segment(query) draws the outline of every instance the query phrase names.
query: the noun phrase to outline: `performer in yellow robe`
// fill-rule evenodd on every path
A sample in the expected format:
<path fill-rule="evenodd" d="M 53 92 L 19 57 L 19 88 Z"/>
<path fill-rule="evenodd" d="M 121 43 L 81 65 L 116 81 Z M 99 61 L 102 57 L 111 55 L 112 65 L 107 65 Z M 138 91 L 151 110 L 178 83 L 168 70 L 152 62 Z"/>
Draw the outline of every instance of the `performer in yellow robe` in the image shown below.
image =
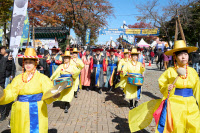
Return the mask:
<path fill-rule="evenodd" d="M 70 63 L 78 68 L 80 72 L 84 67 L 84 64 L 82 60 L 78 58 L 78 53 L 81 52 L 76 49 L 78 48 L 74 48 L 72 52 L 73 52 L 73 57 L 70 61 Z M 77 91 L 80 89 L 82 89 L 81 81 L 80 74 L 79 75 L 77 78 L 74 79 L 73 77 L 73 81 L 77 83 L 76 84 L 74 88 L 74 97 L 77 98 Z"/>
<path fill-rule="evenodd" d="M 64 64 L 61 64 L 56 70 L 53 74 L 50 79 L 55 81 L 57 78 L 72 77 L 74 79 L 75 79 L 79 76 L 80 72 L 80 70 L 78 68 L 71 64 L 70 63 L 71 58 L 70 51 L 65 51 L 65 54 L 61 56 L 65 57 L 64 58 Z M 77 82 L 73 82 L 73 86 L 70 88 L 64 89 L 61 94 L 61 96 L 56 100 L 65 102 L 65 111 L 63 112 L 68 113 L 68 109 L 70 105 L 69 104 L 72 100 L 74 95 L 74 91 L 75 89 L 73 88 L 77 86 Z"/>
<path fill-rule="evenodd" d="M 126 63 L 125 64 L 122 70 L 122 77 L 129 77 L 127 76 L 132 74 L 136 75 L 140 75 L 142 76 L 142 75 L 145 70 L 144 66 L 142 65 L 143 64 L 137 61 L 138 57 L 138 53 L 136 48 L 132 49 L 131 54 L 131 60 Z M 132 109 L 137 106 L 138 102 L 139 98 L 140 100 L 141 87 L 132 85 L 130 84 L 126 83 L 125 86 L 124 93 L 125 91 L 125 98 L 130 100 L 130 109 Z M 135 101 L 134 107 L 133 104 L 133 99 L 137 99 Z M 126 80 L 126 82 L 129 82 L 127 80 Z"/>
<path fill-rule="evenodd" d="M 130 61 L 129 54 L 129 53 L 128 49 L 124 49 L 124 53 L 123 51 L 124 55 L 124 58 L 119 61 L 117 69 L 117 74 L 121 74 L 119 73 L 123 70 L 122 69 L 127 62 Z M 127 76 L 123 77 L 120 75 L 120 82 L 115 85 L 115 88 L 119 88 L 118 87 L 122 88 L 124 93 L 123 95 L 125 98 L 125 89 L 124 89 L 126 85 L 127 81 L 126 83 L 127 79 Z"/>
<path fill-rule="evenodd" d="M 15 101 L 12 106 L 11 115 L 11 119 L 10 123 L 11 131 L 13 133 L 47 133 L 48 131 L 48 119 L 47 108 L 46 103 L 49 104 L 54 100 L 53 98 L 43 101 L 41 99 L 44 93 L 48 91 L 48 89 L 52 88 L 53 87 L 53 83 L 48 77 L 43 74 L 39 73 L 36 69 L 37 63 L 38 58 L 34 49 L 32 48 L 27 48 L 24 55 L 21 57 L 25 60 L 23 60 L 23 66 L 26 70 L 26 72 L 19 75 L 13 79 L 12 83 L 7 86 L 5 90 L 4 88 L 4 93 L 3 97 L 0 97 L 0 105 L 2 105 L 10 103 L 14 101 Z"/>
<path fill-rule="evenodd" d="M 200 102 L 199 77 L 196 71 L 192 68 L 188 66 L 188 53 L 196 50 L 196 47 L 186 47 L 184 40 L 180 40 L 175 42 L 174 47 L 175 48 L 171 50 L 164 53 L 168 55 L 174 56 L 174 66 L 176 67 L 171 67 L 166 70 L 161 76 L 158 80 L 161 93 L 164 95 L 162 99 L 153 100 L 142 104 L 136 108 L 135 108 L 129 112 L 129 125 L 131 132 L 135 132 L 142 129 L 146 127 L 151 123 L 153 116 L 157 122 L 157 126 L 156 133 L 170 133 L 168 132 L 177 133 L 200 133 L 200 114 L 198 104 Z M 178 75 L 176 70 L 180 67 L 186 68 L 186 76 L 180 76 L 174 85 L 172 84 Z M 163 109 L 161 108 L 163 102 Z M 160 109 L 160 116 L 158 113 Z M 165 99 L 165 102 L 161 101 Z"/>

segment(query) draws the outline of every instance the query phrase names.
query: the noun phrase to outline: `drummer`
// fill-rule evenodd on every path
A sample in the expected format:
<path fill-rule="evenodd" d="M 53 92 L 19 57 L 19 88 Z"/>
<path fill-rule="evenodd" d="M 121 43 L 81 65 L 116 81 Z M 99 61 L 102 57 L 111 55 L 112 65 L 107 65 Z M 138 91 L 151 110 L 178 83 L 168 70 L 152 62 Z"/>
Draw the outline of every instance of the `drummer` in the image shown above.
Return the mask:
<path fill-rule="evenodd" d="M 123 67 L 121 75 L 123 76 L 121 77 L 123 77 L 134 74 L 135 75 L 139 75 L 143 76 L 142 75 L 145 70 L 144 64 L 143 66 L 142 63 L 138 62 L 137 59 L 138 61 L 138 56 L 139 52 L 137 52 L 137 49 L 133 48 L 131 52 L 131 57 L 130 61 L 127 62 L 129 63 L 125 63 L 124 67 Z M 138 105 L 138 100 L 140 99 L 141 87 L 132 85 L 127 83 L 125 85 L 125 91 L 124 89 L 125 94 L 125 98 L 130 100 L 130 109 L 132 109 Z M 134 107 L 133 105 L 133 99 L 135 99 Z"/>
<path fill-rule="evenodd" d="M 184 40 L 178 40 L 174 42 L 174 48 L 164 53 L 169 56 L 173 56 L 174 62 L 174 67 L 169 68 L 162 74 L 158 80 L 160 91 L 163 95 L 162 99 L 155 99 L 144 103 L 130 111 L 129 112 L 129 125 L 131 132 L 135 132 L 142 129 L 146 127 L 151 123 L 153 116 L 157 119 L 156 121 L 157 127 L 155 132 L 164 133 L 200 133 L 200 124 L 199 101 L 200 103 L 199 77 L 196 71 L 192 68 L 188 66 L 189 54 L 190 53 L 198 49 L 197 47 L 187 47 Z M 186 73 L 184 76 L 179 76 L 177 70 L 179 68 L 185 69 Z M 177 78 L 178 75 L 178 80 L 175 82 L 173 81 Z"/>
<path fill-rule="evenodd" d="M 117 75 L 120 75 L 121 76 L 120 73 L 122 70 L 122 69 L 127 62 L 130 61 L 129 54 L 129 50 L 128 49 L 124 49 L 124 53 L 123 51 L 124 55 L 124 58 L 119 61 L 117 68 Z M 127 82 L 126 83 L 127 79 L 127 76 L 125 77 L 120 77 L 120 82 L 114 86 L 116 87 L 114 88 L 121 87 L 119 88 L 123 89 L 124 92 L 123 95 L 125 98 L 125 90 L 124 89 Z"/>
<path fill-rule="evenodd" d="M 40 133 L 47 133 L 48 131 L 48 119 L 47 108 L 46 104 L 49 104 L 55 100 L 52 98 L 47 99 L 49 100 L 41 100 L 44 93 L 46 93 L 49 89 L 53 87 L 53 83 L 48 77 L 43 74 L 39 73 L 36 69 L 38 58 L 34 49 L 32 48 L 26 48 L 25 54 L 19 58 L 23 58 L 23 70 L 22 74 L 19 75 L 14 78 L 11 84 L 10 84 L 4 89 L 4 93 L 3 97 L 0 97 L 0 105 L 2 105 L 10 103 L 14 101 L 15 101 L 13 105 L 12 103 L 11 118 L 10 125 L 12 133 L 25 133 L 29 132 Z M 55 96 L 53 98 L 57 98 L 59 95 Z M 24 73 L 24 67 L 26 71 Z"/>
<path fill-rule="evenodd" d="M 78 68 L 78 71 L 80 71 L 84 68 L 84 64 L 82 60 L 78 58 L 78 53 L 81 52 L 76 49 L 78 48 L 73 48 L 72 54 L 73 52 L 73 57 L 70 61 L 70 65 L 71 64 Z M 74 81 L 76 85 L 75 86 L 74 88 L 73 86 L 74 92 L 74 97 L 77 98 L 77 91 L 80 89 L 82 89 L 81 81 L 80 77 L 80 73 L 79 76 L 75 79 L 73 78 Z"/>
<path fill-rule="evenodd" d="M 64 55 L 61 56 L 64 57 L 64 61 L 63 64 L 60 65 L 53 74 L 50 79 L 55 81 L 59 79 L 63 79 L 64 81 L 72 77 L 74 78 L 72 79 L 76 79 L 79 76 L 80 72 L 77 67 L 76 67 L 70 63 L 71 58 L 70 51 L 65 51 Z M 77 85 L 77 82 L 74 82 L 73 86 L 70 86 L 72 87 L 66 89 L 61 92 L 61 96 L 58 99 L 58 101 L 60 101 L 64 102 L 65 106 L 65 108 L 64 112 L 67 113 L 68 113 L 68 111 L 70 104 L 68 104 L 72 101 L 74 94 L 74 87 L 78 86 Z"/>

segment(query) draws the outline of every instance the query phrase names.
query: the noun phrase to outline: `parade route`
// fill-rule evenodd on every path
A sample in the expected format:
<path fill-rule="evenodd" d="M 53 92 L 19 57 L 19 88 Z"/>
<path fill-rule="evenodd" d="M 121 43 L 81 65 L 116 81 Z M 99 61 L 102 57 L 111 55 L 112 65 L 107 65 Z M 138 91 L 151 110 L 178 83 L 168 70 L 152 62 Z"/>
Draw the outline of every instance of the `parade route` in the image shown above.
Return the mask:
<path fill-rule="evenodd" d="M 119 89 L 117 89 L 112 92 L 107 92 L 103 88 L 103 92 L 100 96 L 96 91 L 90 90 L 89 92 L 85 90 L 80 90 L 79 94 L 77 99 L 74 98 L 67 114 L 64 113 L 64 109 L 62 109 L 62 104 L 59 102 L 55 102 L 49 105 L 48 104 L 49 127 L 49 133 L 120 133 L 130 133 L 128 123 L 129 101 L 124 99 L 122 96 L 122 91 Z M 146 66 L 148 65 L 146 62 L 145 81 L 143 87 L 142 94 L 142 98 L 139 102 L 139 105 L 144 102 L 148 101 L 152 99 L 157 99 L 163 97 L 159 90 L 158 83 L 157 81 L 159 77 L 164 71 L 158 71 L 155 64 L 150 67 Z M 0 133 L 9 133 L 9 128 L 7 127 L 9 117 L 7 119 L 0 123 Z M 151 133 L 155 132 L 155 124 L 154 119 L 151 124 L 145 129 L 138 133 Z"/>

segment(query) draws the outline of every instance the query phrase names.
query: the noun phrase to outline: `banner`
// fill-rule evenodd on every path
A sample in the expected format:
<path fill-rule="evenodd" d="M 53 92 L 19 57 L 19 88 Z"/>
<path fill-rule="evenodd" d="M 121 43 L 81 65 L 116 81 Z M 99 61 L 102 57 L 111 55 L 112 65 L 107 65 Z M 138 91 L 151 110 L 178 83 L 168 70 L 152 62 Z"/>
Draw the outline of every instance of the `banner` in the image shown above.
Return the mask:
<path fill-rule="evenodd" d="M 99 35 L 127 35 L 142 36 L 149 36 L 147 35 L 155 36 L 159 36 L 159 28 L 151 29 L 138 28 L 128 29 L 121 29 L 123 28 L 116 29 L 112 28 L 114 29 L 106 28 L 100 28 L 99 31 Z"/>
<path fill-rule="evenodd" d="M 27 13 L 25 18 L 23 30 L 21 39 L 20 44 L 27 43 L 28 39 L 29 25 L 29 20 L 28 15 Z M 30 41 L 30 40 L 29 39 L 29 41 Z"/>
<path fill-rule="evenodd" d="M 110 34 L 115 35 L 123 35 L 124 34 L 124 30 L 126 29 L 120 29 L 122 28 L 119 29 L 115 28 L 117 29 L 112 28 L 114 29 L 110 28 L 100 28 L 99 30 L 99 34 L 102 35 L 112 35 Z"/>
<path fill-rule="evenodd" d="M 3 29 L 0 29 L 0 41 L 1 45 L 3 42 L 2 41 L 3 33 Z"/>
<path fill-rule="evenodd" d="M 17 54 L 19 45 L 20 45 L 21 37 L 23 29 L 25 17 L 26 15 L 28 3 L 28 0 L 15 0 L 14 2 L 12 18 L 11 28 L 10 41 L 10 49 L 14 50 L 13 51 L 13 57 L 15 58 Z"/>
<path fill-rule="evenodd" d="M 86 44 L 89 44 L 90 42 L 90 29 L 87 29 L 86 34 Z"/>

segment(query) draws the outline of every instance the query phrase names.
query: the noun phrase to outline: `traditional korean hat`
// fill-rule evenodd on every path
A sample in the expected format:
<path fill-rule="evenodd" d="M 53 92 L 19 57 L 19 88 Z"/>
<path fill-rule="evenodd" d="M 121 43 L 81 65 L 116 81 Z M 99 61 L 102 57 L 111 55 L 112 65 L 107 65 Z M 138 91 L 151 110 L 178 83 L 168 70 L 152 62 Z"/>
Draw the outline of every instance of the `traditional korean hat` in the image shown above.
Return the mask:
<path fill-rule="evenodd" d="M 102 51 L 104 50 L 99 47 L 96 48 L 92 51 L 94 52 L 98 51 Z"/>
<path fill-rule="evenodd" d="M 56 48 L 55 46 L 51 49 L 49 50 L 56 50 L 57 52 L 61 49 L 60 48 Z"/>
<path fill-rule="evenodd" d="M 134 54 L 141 54 L 136 50 L 138 49 L 134 48 L 131 50 L 131 55 Z"/>
<path fill-rule="evenodd" d="M 116 52 L 118 51 L 113 48 L 110 49 L 106 51 L 111 52 Z"/>
<path fill-rule="evenodd" d="M 76 53 L 78 53 L 81 52 L 76 49 L 78 48 L 73 48 L 73 51 L 71 52 Z"/>
<path fill-rule="evenodd" d="M 166 55 L 171 55 L 172 57 L 173 53 L 180 51 L 187 50 L 188 53 L 190 53 L 198 49 L 197 47 L 187 47 L 185 41 L 183 40 L 177 40 L 176 42 L 175 40 L 174 46 L 175 47 L 171 50 L 165 52 Z"/>
<path fill-rule="evenodd" d="M 70 52 L 71 51 L 64 51 L 66 52 L 62 55 L 60 56 L 67 57 L 71 57 Z"/>
<path fill-rule="evenodd" d="M 26 48 L 24 55 L 18 55 L 18 58 L 29 59 L 33 59 L 44 58 L 40 55 L 37 55 L 35 49 L 33 48 Z"/>
<path fill-rule="evenodd" d="M 124 54 L 129 53 L 129 50 L 128 49 L 124 49 L 124 53 L 123 51 Z"/>

